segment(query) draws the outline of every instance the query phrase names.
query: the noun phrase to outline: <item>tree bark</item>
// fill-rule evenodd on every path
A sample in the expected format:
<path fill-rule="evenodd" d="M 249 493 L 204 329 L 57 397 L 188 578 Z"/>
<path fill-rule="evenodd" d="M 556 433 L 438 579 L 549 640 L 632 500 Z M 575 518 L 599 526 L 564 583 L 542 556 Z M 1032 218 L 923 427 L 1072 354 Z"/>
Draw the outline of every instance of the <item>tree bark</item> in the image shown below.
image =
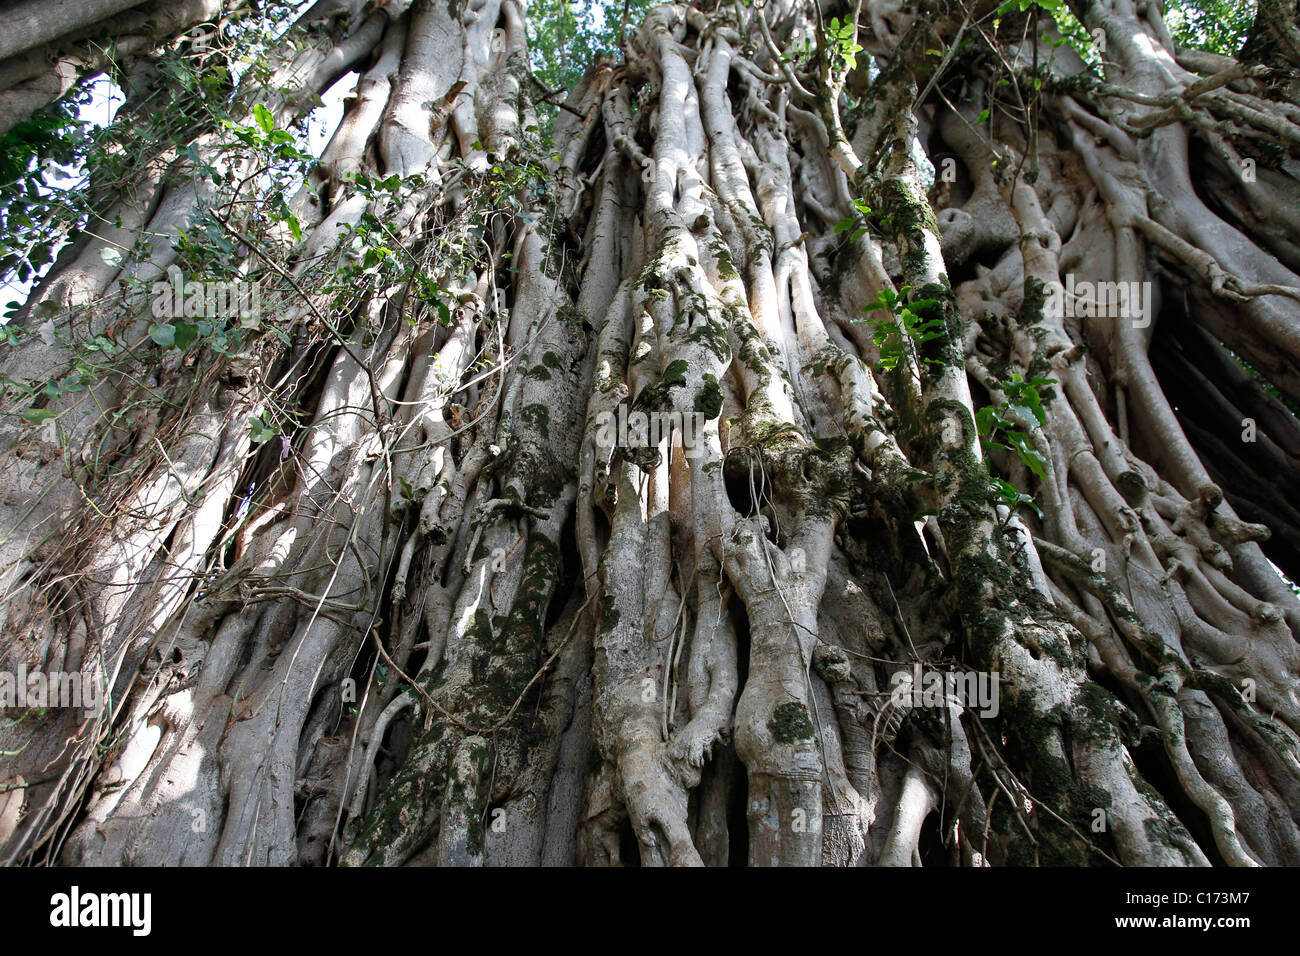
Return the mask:
<path fill-rule="evenodd" d="M 1286 31 L 1261 12 L 1271 58 L 1198 60 L 1175 50 L 1155 5 L 1083 0 L 1075 12 L 1106 39 L 1105 75 L 1091 74 L 1037 9 L 993 21 L 993 5 L 823 4 L 864 46 L 852 71 L 813 5 L 792 1 L 655 6 L 628 34 L 621 61 L 593 63 L 543 134 L 520 0 L 370 4 L 339 0 L 315 4 L 229 99 L 230 123 L 199 119 L 136 165 L 29 298 L 4 367 L 8 416 L 0 426 L 4 668 L 78 673 L 107 692 L 98 712 L 15 710 L 0 728 L 0 779 L 21 804 L 0 803 L 0 854 L 9 862 L 168 865 L 1272 865 L 1300 863 L 1300 609 L 1294 589 L 1300 520 L 1287 496 L 1300 460 L 1300 225 L 1284 198 L 1300 195 L 1300 114 L 1283 98 Z M 188 348 L 167 347 L 147 293 L 173 267 L 258 283 L 262 318 L 202 332 Z M 320 161 L 285 194 L 256 145 L 309 112 L 319 94 L 352 69 L 360 80 Z M 20 388 L 63 381 L 97 336 L 130 348 L 74 394 Z M 172 75 L 144 60 L 117 128 L 139 120 Z M 1095 309 L 1083 285 L 1140 291 Z M 810 38 L 820 54 L 785 57 Z"/>

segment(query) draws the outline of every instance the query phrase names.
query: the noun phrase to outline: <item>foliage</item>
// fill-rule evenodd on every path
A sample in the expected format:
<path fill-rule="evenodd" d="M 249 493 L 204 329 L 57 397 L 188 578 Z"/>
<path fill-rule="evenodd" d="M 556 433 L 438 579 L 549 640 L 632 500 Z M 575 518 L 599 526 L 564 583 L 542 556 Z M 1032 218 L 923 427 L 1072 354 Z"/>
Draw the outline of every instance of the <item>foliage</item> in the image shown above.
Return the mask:
<path fill-rule="evenodd" d="M 975 416 L 977 429 L 985 448 L 993 447 L 1014 452 L 1028 469 L 1040 479 L 1045 479 L 1049 463 L 1033 445 L 1023 430 L 1024 423 L 1033 421 L 1039 426 L 1046 424 L 1046 415 L 1038 389 L 1057 382 L 1038 376 L 1026 380 L 1018 373 L 1014 373 L 1010 380 L 1000 383 L 1006 398 L 999 406 L 985 405 L 978 409 Z"/>
<path fill-rule="evenodd" d="M 1034 446 L 1024 430 L 1025 423 L 1046 424 L 1046 414 L 1039 389 L 1054 384 L 1056 380 L 1037 376 L 1027 379 L 1017 372 L 999 385 L 1005 397 L 1001 404 L 981 406 L 974 415 L 983 448 L 998 448 L 1015 453 L 1024 465 L 1038 478 L 1045 479 L 1050 464 Z M 887 288 L 880 290 L 874 303 L 865 307 L 863 312 L 886 311 L 889 318 L 873 320 L 873 341 L 879 349 L 879 365 L 885 372 L 893 371 L 906 354 L 909 343 L 914 347 L 944 335 L 943 318 L 926 319 L 917 314 L 938 304 L 932 299 L 906 300 L 911 287 L 905 286 L 896 291 Z M 1013 513 L 1023 504 L 1039 512 L 1033 498 L 1006 480 L 990 475 L 991 489 L 996 499 L 1009 507 Z M 936 359 L 925 360 L 938 363 Z"/>
<path fill-rule="evenodd" d="M 837 222 L 834 228 L 835 233 L 850 231 L 850 242 L 855 242 L 868 233 L 867 217 L 871 216 L 872 210 L 861 198 L 854 198 L 853 204 L 854 215 Z M 874 308 L 880 308 L 879 304 Z"/>
<path fill-rule="evenodd" d="M 1056 11 L 1063 8 L 1063 0 L 1006 0 L 998 10 L 998 15 L 1001 16 L 1013 11 L 1025 12 L 1036 6 L 1050 12 Z"/>
<path fill-rule="evenodd" d="M 854 23 L 850 21 L 841 22 L 838 18 L 832 18 L 826 29 L 829 43 L 834 50 L 845 70 L 851 71 L 857 68 L 856 54 L 862 52 L 863 48 L 855 39 L 857 29 Z"/>
<path fill-rule="evenodd" d="M 626 11 L 628 29 L 632 29 L 655 4 L 654 0 L 627 0 L 626 4 L 591 2 L 584 3 L 565 0 L 540 0 L 528 6 L 528 36 L 531 65 L 537 78 L 551 90 L 570 90 L 591 63 L 601 56 L 621 58 L 619 47 L 620 28 Z"/>
<path fill-rule="evenodd" d="M 132 112 L 128 122 L 116 122 L 102 129 L 85 116 L 96 89 L 103 93 L 124 85 L 122 64 L 112 62 L 105 74 L 83 78 L 68 94 L 0 137 L 0 285 L 28 285 L 44 273 L 62 246 L 77 239 L 102 208 L 112 205 L 140 172 L 173 148 L 197 164 L 192 142 L 200 131 L 224 125 L 238 138 L 241 131 L 229 125 L 236 109 L 232 72 L 239 69 L 252 78 L 265 73 L 266 53 L 280 43 L 281 28 L 297 5 L 293 3 L 269 2 L 235 10 L 203 45 L 181 40 L 156 52 L 150 62 L 166 91 L 165 99 L 152 98 L 147 107 Z M 282 154 L 266 168 L 286 181 L 301 180 L 302 166 L 286 165 L 289 132 L 281 131 L 273 137 Z M 7 303 L 6 320 L 13 317 L 21 303 Z M 201 176 L 215 172 L 209 164 L 198 164 Z M 268 114 L 257 116 L 258 126 L 265 126 Z M 260 145 L 244 134 L 244 145 Z M 261 130 L 269 138 L 274 132 L 267 126 Z"/>
<path fill-rule="evenodd" d="M 1256 0 L 1169 0 L 1164 11 L 1165 19 L 1175 43 L 1181 47 L 1232 56 L 1239 51 L 1253 25 L 1256 9 Z"/>
<path fill-rule="evenodd" d="M 911 286 L 904 286 L 896 292 L 888 288 L 881 289 L 875 302 L 863 308 L 865 312 L 884 310 L 890 318 L 873 320 L 873 342 L 879 349 L 880 367 L 888 372 L 894 370 L 906 353 L 908 341 L 916 345 L 941 337 L 945 332 L 942 318 L 925 319 L 917 313 L 937 304 L 937 300 L 930 299 L 906 300 Z"/>
<path fill-rule="evenodd" d="M 81 83 L 62 99 L 39 111 L 0 138 L 0 281 L 15 279 L 21 283 L 30 280 L 48 266 L 69 222 L 79 222 L 85 212 L 85 202 L 81 189 L 85 178 L 77 175 L 96 139 L 91 124 L 79 116 L 92 97 L 88 84 Z"/>
<path fill-rule="evenodd" d="M 1021 491 L 1012 483 L 996 476 L 990 476 L 991 486 L 996 500 L 1007 506 L 1011 514 L 1015 514 L 1022 505 L 1030 508 L 1041 518 L 1043 513 L 1038 507 L 1033 497 Z"/>
<path fill-rule="evenodd" d="M 1257 4 L 1254 0 L 1168 0 L 1162 5 L 1165 22 L 1176 45 L 1180 48 L 1198 50 L 1234 57 L 1245 41 L 1253 24 Z M 998 12 L 1014 8 L 1017 3 L 1022 11 L 1035 2 L 1051 12 L 1061 36 L 1055 45 L 1067 43 L 1095 70 L 1100 71 L 1105 58 L 1096 47 L 1093 38 L 1069 8 L 1058 0 L 1010 0 Z"/>

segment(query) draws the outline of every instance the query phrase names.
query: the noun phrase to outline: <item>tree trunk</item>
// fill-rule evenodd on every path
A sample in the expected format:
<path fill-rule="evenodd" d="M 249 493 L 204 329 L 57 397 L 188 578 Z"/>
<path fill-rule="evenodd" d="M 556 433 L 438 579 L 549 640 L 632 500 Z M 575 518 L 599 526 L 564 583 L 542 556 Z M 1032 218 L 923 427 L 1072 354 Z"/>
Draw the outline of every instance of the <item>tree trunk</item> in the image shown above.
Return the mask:
<path fill-rule="evenodd" d="M 623 59 L 594 62 L 549 125 L 529 62 L 522 0 L 321 0 L 300 16 L 218 112 L 188 97 L 165 38 L 219 12 L 197 3 L 143 41 L 113 133 L 171 118 L 110 180 L 91 178 L 96 217 L 31 293 L 3 359 L 6 411 L 0 430 L 4 668 L 74 675 L 104 692 L 98 708 L 11 707 L 0 729 L 0 854 L 6 861 L 87 864 L 682 865 L 1300 865 L 1300 602 L 1284 577 L 1300 574 L 1300 515 L 1289 495 L 1300 467 L 1300 112 L 1283 97 L 1295 78 L 1286 23 L 1261 8 L 1248 62 L 1177 50 L 1154 4 L 1082 0 L 1074 10 L 1105 51 L 1105 79 L 1087 69 L 1044 11 L 878 2 L 815 6 L 796 1 L 656 6 L 627 29 Z M 286 179 L 286 131 L 351 69 L 361 78 L 318 165 Z M 260 314 L 163 313 L 177 279 L 255 286 Z M 46 31 L 6 46 L 48 44 L 84 25 L 41 19 Z"/>
<path fill-rule="evenodd" d="M 98 73 L 134 56 L 149 54 L 158 44 L 171 40 L 208 21 L 215 21 L 225 13 L 238 11 L 244 4 L 220 0 L 67 0 L 21 0 L 11 9 L 3 10 L 4 29 L 0 37 L 0 136 L 67 93 L 80 78 Z M 195 38 L 208 37 L 208 31 L 198 30 Z"/>

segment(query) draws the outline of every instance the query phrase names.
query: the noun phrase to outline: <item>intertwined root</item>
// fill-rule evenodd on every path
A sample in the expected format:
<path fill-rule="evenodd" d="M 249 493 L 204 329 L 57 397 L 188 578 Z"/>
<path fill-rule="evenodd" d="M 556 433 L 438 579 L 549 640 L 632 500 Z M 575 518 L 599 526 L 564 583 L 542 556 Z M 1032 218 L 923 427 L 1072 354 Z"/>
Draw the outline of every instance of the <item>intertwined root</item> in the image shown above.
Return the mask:
<path fill-rule="evenodd" d="M 64 513 L 86 515 L 86 539 L 9 537 L 11 658 L 104 675 L 113 707 L 84 725 L 65 715 L 0 730 L 6 777 L 24 783 L 23 825 L 0 803 L 0 846 L 8 858 L 114 863 L 727 864 L 1300 863 L 1300 605 L 1260 550 L 1271 529 L 1293 549 L 1300 527 L 1252 461 L 1294 470 L 1300 426 L 1233 356 L 1294 397 L 1300 353 L 1299 237 L 1282 199 L 1297 192 L 1287 164 L 1205 199 L 1200 177 L 1229 170 L 1245 137 L 1295 153 L 1300 116 L 1269 94 L 1261 71 L 1174 55 L 1157 14 L 1097 0 L 1083 12 L 1109 39 L 1107 82 L 1087 78 L 1064 47 L 1032 84 L 1033 59 L 989 36 L 974 10 L 865 3 L 863 40 L 883 70 L 867 81 L 785 61 L 773 51 L 819 29 L 804 3 L 656 7 L 628 37 L 626 63 L 596 67 L 571 94 L 541 152 L 518 0 L 471 0 L 466 5 L 322 3 L 297 28 L 313 40 L 278 63 L 265 105 L 282 125 L 349 68 L 362 70 L 353 104 L 293 205 L 303 242 L 246 240 L 244 252 L 280 284 L 290 342 L 262 341 L 225 379 L 174 364 L 148 390 L 121 374 L 67 413 L 65 434 L 84 445 L 105 429 L 101 411 L 168 396 L 117 450 L 136 466 L 122 475 L 25 456 L 25 431 L 7 435 L 6 522 L 35 534 Z M 198 158 L 248 174 L 212 133 L 140 170 L 115 214 L 122 233 L 175 234 L 218 199 L 214 185 L 176 189 Z M 119 276 L 92 241 L 36 293 L 53 302 L 94 305 Z M 331 282 L 357 261 L 346 235 L 378 221 L 410 272 L 358 281 L 343 305 Z M 1118 315 L 1059 308 L 1053 290 L 1076 280 L 1152 289 L 1143 311 Z M 998 678 L 996 699 L 952 707 L 897 691 L 934 672 Z M 272 455 L 251 447 L 247 420 L 296 404 L 312 424 Z M 924 53 L 961 33 L 1008 55 L 931 77 Z M 987 404 L 1024 437 L 1020 455 L 988 449 L 976 417 Z M 15 360 L 29 373 L 67 361 L 63 345 L 35 342 Z M 861 321 L 862 308 L 901 288 L 911 311 Z M 176 256 L 159 244 L 129 269 L 150 280 Z M 1241 416 L 1268 438 L 1261 456 L 1235 446 Z M 125 324 L 143 337 L 150 314 L 128 296 Z M 399 183 L 383 195 L 358 187 L 355 174 Z M 940 174 L 928 195 L 915 144 Z M 674 426 L 630 437 L 635 418 Z M 1013 400 L 1033 380 L 1040 407 Z M 1036 514 L 1006 491 L 1032 494 Z"/>

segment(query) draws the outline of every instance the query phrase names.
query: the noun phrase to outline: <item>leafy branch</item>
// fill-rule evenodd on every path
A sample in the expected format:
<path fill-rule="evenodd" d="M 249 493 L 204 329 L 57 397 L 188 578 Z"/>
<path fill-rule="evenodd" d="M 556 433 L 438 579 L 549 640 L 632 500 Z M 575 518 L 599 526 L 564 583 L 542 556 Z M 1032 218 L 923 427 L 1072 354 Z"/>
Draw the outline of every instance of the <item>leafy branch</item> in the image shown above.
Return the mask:
<path fill-rule="evenodd" d="M 1036 421 L 1040 428 L 1046 421 L 1046 415 L 1038 389 L 1057 381 L 1037 376 L 1027 380 L 1017 372 L 1008 381 L 1001 383 L 1006 398 L 999 406 L 986 405 L 977 410 L 975 418 L 982 445 L 985 449 L 998 448 L 1015 453 L 1026 467 L 1038 478 L 1045 479 L 1049 465 L 1047 460 L 1032 444 L 1029 438 L 1014 419 Z"/>
<path fill-rule="evenodd" d="M 936 299 L 906 300 L 911 287 L 904 286 L 897 291 L 885 288 L 878 292 L 876 302 L 864 307 L 864 312 L 885 310 L 890 318 L 873 320 L 873 341 L 879 350 L 880 367 L 886 371 L 894 370 L 904 355 L 909 341 L 914 347 L 947 334 L 942 317 L 927 319 L 917 313 L 938 304 Z M 926 359 L 936 364 L 938 360 Z"/>

